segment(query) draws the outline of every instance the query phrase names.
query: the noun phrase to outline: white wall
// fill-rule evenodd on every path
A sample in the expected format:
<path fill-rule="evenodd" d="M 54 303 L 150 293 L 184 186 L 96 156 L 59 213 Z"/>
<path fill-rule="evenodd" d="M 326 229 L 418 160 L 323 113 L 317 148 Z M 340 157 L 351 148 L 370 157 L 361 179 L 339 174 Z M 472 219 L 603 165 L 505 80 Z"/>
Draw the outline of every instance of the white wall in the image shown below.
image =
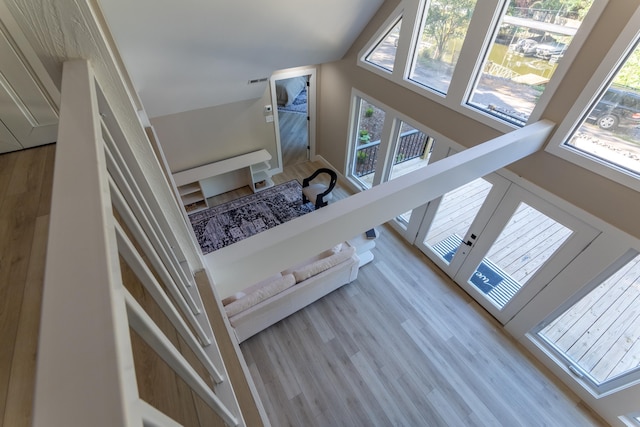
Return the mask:
<path fill-rule="evenodd" d="M 152 118 L 151 123 L 155 129 L 172 173 L 264 148 L 272 155 L 271 167 L 278 167 L 274 122 L 267 123 L 265 119 L 264 106 L 271 104 L 271 96 L 267 86 L 261 98 Z"/>

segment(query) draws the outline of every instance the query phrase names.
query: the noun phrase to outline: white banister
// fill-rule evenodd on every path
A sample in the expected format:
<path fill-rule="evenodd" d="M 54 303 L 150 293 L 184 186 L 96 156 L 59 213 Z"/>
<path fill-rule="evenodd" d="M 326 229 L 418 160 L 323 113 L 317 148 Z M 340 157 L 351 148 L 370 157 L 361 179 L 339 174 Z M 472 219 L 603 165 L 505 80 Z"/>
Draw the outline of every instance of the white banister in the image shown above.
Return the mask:
<path fill-rule="evenodd" d="M 196 318 L 195 315 L 201 314 L 201 310 L 196 304 L 190 293 L 183 288 L 179 289 L 178 285 L 169 278 L 164 264 L 158 262 L 158 257 L 157 253 L 153 251 L 147 235 L 142 232 L 138 222 L 136 222 L 130 209 L 116 185 L 110 179 L 111 187 L 111 193 L 114 206 L 146 255 L 156 270 L 171 295 L 174 299 L 198 334 L 203 343 L 209 344 L 211 332 L 209 329 L 205 331 Z"/>
<path fill-rule="evenodd" d="M 544 120 L 505 134 L 414 171 L 344 199 L 339 200 L 321 209 L 290 221 L 205 255 L 205 261 L 211 272 L 222 299 L 270 275 L 283 270 L 350 237 L 354 236 L 428 202 L 468 182 L 490 173 L 540 150 L 556 125 L 552 122 Z M 250 264 L 250 269 L 243 267 Z"/>
<path fill-rule="evenodd" d="M 238 420 L 221 401 L 214 392 L 202 379 L 195 370 L 151 319 L 133 297 L 127 292 L 125 298 L 130 325 L 157 353 L 190 387 L 196 394 L 224 420 L 227 425 L 232 426 L 236 426 L 239 424 Z"/>
<path fill-rule="evenodd" d="M 123 158 L 111 134 L 106 129 L 107 164 L 113 178 L 116 182 L 134 212 L 135 215 L 145 231 L 150 237 L 153 244 L 177 283 L 183 283 L 185 287 L 191 287 L 191 282 L 190 278 L 186 276 L 178 261 L 169 255 L 172 251 L 172 247 L 169 243 L 164 233 L 153 216 L 144 196 L 135 181 L 130 170 L 126 167 L 126 163 Z M 190 304 L 191 308 L 197 311 L 197 307 Z"/>
<path fill-rule="evenodd" d="M 88 426 L 101 427 L 141 425 L 136 408 L 127 403 L 137 400 L 137 386 L 133 368 L 133 360 L 115 237 L 103 147 L 99 143 L 101 136 L 93 77 L 86 61 L 76 60 L 63 64 L 62 97 L 51 207 L 49 240 L 46 261 L 34 408 L 34 427 Z"/>
<path fill-rule="evenodd" d="M 219 348 L 192 273 L 184 268 L 185 262 L 179 250 L 175 250 L 168 241 L 185 239 L 167 239 L 158 210 L 151 208 L 153 194 L 140 189 L 136 179 L 141 169 L 134 158 L 122 156 L 119 147 L 127 147 L 116 122 L 101 119 L 101 113 L 109 117 L 109 107 L 104 98 L 99 103 L 99 88 L 87 60 L 65 62 L 63 73 L 62 98 L 51 210 L 51 221 L 45 278 L 34 413 L 34 427 L 62 426 L 178 426 L 178 422 L 141 399 L 137 379 L 166 374 L 144 364 L 145 372 L 136 372 L 137 364 L 143 363 L 148 351 L 155 352 L 174 372 L 165 372 L 170 381 L 159 381 L 168 387 L 165 391 L 185 400 L 171 403 L 196 412 L 194 394 L 198 396 L 229 426 L 246 426 Z M 193 393 L 183 393 L 170 387 L 177 374 Z M 132 329 L 150 346 L 140 348 L 132 346 Z M 199 415 L 201 425 L 210 425 L 213 414 Z M 168 326 L 165 333 L 144 309 L 158 316 L 158 323 Z M 169 335 L 188 345 L 172 345 Z M 141 295 L 138 302 L 124 286 Z"/>
<path fill-rule="evenodd" d="M 139 410 L 141 414 L 143 422 L 145 427 L 182 427 L 182 425 L 176 422 L 155 408 L 144 401 L 138 401 Z"/>
<path fill-rule="evenodd" d="M 169 299 L 155 279 L 152 273 L 145 264 L 122 228 L 116 223 L 116 233 L 119 251 L 129 266 L 135 273 L 145 288 L 156 302 L 160 308 L 180 334 L 197 357 L 217 383 L 223 382 L 222 376 L 203 350 L 199 343 Z"/>

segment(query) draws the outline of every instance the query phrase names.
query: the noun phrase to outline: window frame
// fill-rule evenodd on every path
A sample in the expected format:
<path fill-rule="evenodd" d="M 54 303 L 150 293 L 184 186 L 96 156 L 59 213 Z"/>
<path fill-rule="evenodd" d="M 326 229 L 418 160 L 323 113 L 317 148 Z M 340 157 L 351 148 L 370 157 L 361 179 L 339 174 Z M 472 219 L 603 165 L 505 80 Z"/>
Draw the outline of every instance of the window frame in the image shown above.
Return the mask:
<path fill-rule="evenodd" d="M 355 157 L 360 121 L 360 114 L 363 100 L 385 112 L 385 119 L 380 138 L 379 159 L 381 162 L 385 162 L 389 137 L 387 123 L 390 118 L 390 107 L 370 96 L 352 87 L 349 124 L 347 140 L 347 149 L 346 162 L 344 168 L 344 175 L 352 186 L 359 191 L 363 191 L 367 189 L 366 185 L 359 178 L 355 177 L 353 173 Z M 379 175 L 378 168 L 375 170 L 372 186 L 377 185 L 376 179 Z"/>
<path fill-rule="evenodd" d="M 522 127 L 467 104 L 474 89 L 485 58 L 495 39 L 499 24 L 510 0 L 483 0 L 481 7 L 475 7 L 447 93 L 443 94 L 409 79 L 412 60 L 411 54 L 417 44 L 425 9 L 429 5 L 429 0 L 403 0 L 358 53 L 357 65 L 433 101 L 501 132 L 506 133 Z M 610 0 L 595 0 L 549 82 L 546 88 L 528 119 L 527 124 L 540 120 L 553 94 L 559 85 L 607 4 Z M 400 18 L 402 20 L 393 72 L 391 72 L 368 62 L 365 58 L 371 52 L 393 27 Z"/>
<path fill-rule="evenodd" d="M 597 384 L 576 362 L 572 361 L 556 347 L 545 339 L 540 333 L 558 317 L 577 304 L 604 282 L 608 280 L 640 254 L 640 247 L 630 244 L 623 250 L 624 242 L 617 248 L 619 252 L 613 261 L 607 265 L 594 277 L 588 282 L 583 284 L 579 290 L 550 313 L 529 332 L 529 339 L 537 346 L 542 349 L 561 367 L 574 375 L 579 372 L 582 376 L 575 377 L 576 382 L 593 396 L 599 398 L 605 397 L 626 389 L 640 385 L 640 367 L 633 368 L 610 380 Z M 571 365 L 577 371 L 572 371 Z"/>
<path fill-rule="evenodd" d="M 545 148 L 547 152 L 637 191 L 640 191 L 640 174 L 634 174 L 624 169 L 585 153 L 565 145 L 569 139 L 583 123 L 583 119 L 599 100 L 601 96 L 610 85 L 614 77 L 636 45 L 640 48 L 640 9 L 637 9 L 622 31 L 616 39 L 611 48 L 590 79 L 574 104 L 556 130 Z"/>
<path fill-rule="evenodd" d="M 392 66 L 392 70 L 385 68 L 367 59 L 371 55 L 375 52 L 375 51 L 397 25 L 400 24 L 400 34 L 402 31 L 402 25 L 404 22 L 402 13 L 399 15 L 391 14 L 392 18 L 394 15 L 396 19 L 392 19 L 390 25 L 386 25 L 389 20 L 385 21 L 385 25 L 381 27 L 385 31 L 378 31 L 374 37 L 375 42 L 366 45 L 365 49 L 362 50 L 359 55 L 359 60 L 371 67 L 378 72 L 380 72 L 387 77 L 392 74 L 396 67 L 396 61 L 399 44 L 399 37 L 398 40 L 398 46 L 396 46 L 396 54 L 394 57 L 394 63 Z"/>
<path fill-rule="evenodd" d="M 365 189 L 359 179 L 353 177 L 352 169 L 355 153 L 354 144 L 357 139 L 359 120 L 360 102 L 363 100 L 374 105 L 385 112 L 385 119 L 381 137 L 379 158 L 380 164 L 374 173 L 373 186 L 388 181 L 392 163 L 391 159 L 395 151 L 401 124 L 405 123 L 435 139 L 437 145 L 445 143 L 449 146 L 459 146 L 455 142 L 438 132 L 418 122 L 369 95 L 355 88 L 351 89 L 351 97 L 350 114 L 347 141 L 347 154 L 343 174 L 356 191 L 364 191 Z M 430 164 L 436 160 L 429 160 Z"/>

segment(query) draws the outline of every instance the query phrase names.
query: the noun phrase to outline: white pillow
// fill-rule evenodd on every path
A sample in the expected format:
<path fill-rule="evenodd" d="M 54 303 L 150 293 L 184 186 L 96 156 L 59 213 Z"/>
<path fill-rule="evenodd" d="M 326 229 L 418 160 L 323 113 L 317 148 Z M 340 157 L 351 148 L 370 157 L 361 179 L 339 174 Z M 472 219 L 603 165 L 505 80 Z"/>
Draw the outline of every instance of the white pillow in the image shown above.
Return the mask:
<path fill-rule="evenodd" d="M 231 317 L 287 289 L 296 283 L 293 275 L 289 274 L 277 278 L 243 297 L 225 306 L 225 311 L 228 317 Z"/>
<path fill-rule="evenodd" d="M 293 273 L 297 284 L 330 268 L 339 264 L 345 261 L 351 257 L 355 251 L 355 248 L 351 247 L 350 248 L 334 254 L 326 258 L 321 259 L 311 263 L 301 268 L 294 270 Z"/>

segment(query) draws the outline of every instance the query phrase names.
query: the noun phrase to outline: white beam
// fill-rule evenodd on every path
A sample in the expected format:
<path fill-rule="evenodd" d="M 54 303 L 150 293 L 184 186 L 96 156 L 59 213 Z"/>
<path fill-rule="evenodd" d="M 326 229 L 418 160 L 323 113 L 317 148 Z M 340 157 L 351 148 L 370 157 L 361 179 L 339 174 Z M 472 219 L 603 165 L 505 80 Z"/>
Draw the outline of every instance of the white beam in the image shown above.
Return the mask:
<path fill-rule="evenodd" d="M 545 120 L 514 131 L 441 160 L 421 169 L 329 205 L 321 209 L 206 255 L 205 260 L 222 298 L 232 294 L 272 274 L 285 269 L 334 245 L 432 200 L 466 183 L 502 168 L 541 149 L 556 124 Z"/>

